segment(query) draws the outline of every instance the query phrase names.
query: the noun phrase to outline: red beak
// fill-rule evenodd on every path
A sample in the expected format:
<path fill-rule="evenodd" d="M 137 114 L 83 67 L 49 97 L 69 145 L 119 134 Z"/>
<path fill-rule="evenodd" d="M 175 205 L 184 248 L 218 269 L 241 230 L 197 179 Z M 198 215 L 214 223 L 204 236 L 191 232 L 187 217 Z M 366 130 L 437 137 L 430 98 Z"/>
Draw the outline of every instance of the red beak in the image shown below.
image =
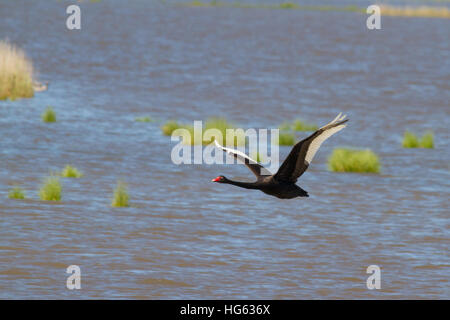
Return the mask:
<path fill-rule="evenodd" d="M 217 177 L 217 178 L 210 180 L 213 182 L 218 182 L 220 179 L 220 177 Z"/>

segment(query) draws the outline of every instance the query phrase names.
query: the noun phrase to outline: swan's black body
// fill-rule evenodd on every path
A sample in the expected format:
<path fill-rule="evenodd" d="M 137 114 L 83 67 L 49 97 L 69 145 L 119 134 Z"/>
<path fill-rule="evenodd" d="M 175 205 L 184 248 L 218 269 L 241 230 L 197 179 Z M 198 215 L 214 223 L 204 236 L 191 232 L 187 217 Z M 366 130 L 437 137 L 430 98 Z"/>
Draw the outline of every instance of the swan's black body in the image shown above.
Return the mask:
<path fill-rule="evenodd" d="M 294 183 L 283 181 L 278 181 L 272 176 L 268 176 L 261 180 L 254 182 L 241 182 L 230 180 L 223 176 L 219 176 L 220 179 L 216 181 L 216 182 L 234 185 L 243 188 L 260 190 L 265 193 L 283 199 L 289 199 L 297 197 L 309 197 L 308 193 Z"/>
<path fill-rule="evenodd" d="M 297 180 L 306 170 L 319 147 L 327 138 L 345 127 L 344 123 L 349 120 L 342 120 L 346 117 L 339 114 L 334 120 L 327 125 L 321 128 L 305 139 L 297 143 L 293 148 L 275 175 L 262 175 L 261 173 L 264 168 L 258 163 L 244 154 L 236 150 L 222 147 L 216 141 L 216 146 L 227 152 L 245 163 L 248 168 L 254 173 L 257 178 L 257 182 L 242 182 L 230 180 L 223 176 L 219 176 L 211 181 L 215 182 L 234 185 L 243 188 L 260 190 L 265 193 L 283 199 L 290 199 L 298 197 L 309 197 L 307 192 L 295 184 Z"/>

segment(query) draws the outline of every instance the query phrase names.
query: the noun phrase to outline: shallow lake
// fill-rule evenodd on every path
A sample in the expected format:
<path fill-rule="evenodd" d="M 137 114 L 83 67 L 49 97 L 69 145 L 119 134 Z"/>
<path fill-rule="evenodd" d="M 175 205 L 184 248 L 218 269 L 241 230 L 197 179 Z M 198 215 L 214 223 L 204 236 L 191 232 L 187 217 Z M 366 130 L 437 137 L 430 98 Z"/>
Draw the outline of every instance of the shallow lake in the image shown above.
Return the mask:
<path fill-rule="evenodd" d="M 30 99 L 0 102 L 0 298 L 59 298 L 224 299 L 389 298 L 450 298 L 449 218 L 450 178 L 449 156 L 450 76 L 450 19 L 382 17 L 382 29 L 371 31 L 366 28 L 367 15 L 354 12 L 188 7 L 152 1 L 106 1 L 81 3 L 82 29 L 70 31 L 65 27 L 67 1 L 18 1 L 0 2 L 0 39 L 8 38 L 27 52 L 42 79 L 50 82 L 49 89 Z M 250 182 L 253 174 L 243 165 L 173 165 L 170 156 L 174 144 L 159 128 L 169 118 L 189 123 L 219 115 L 244 128 L 273 128 L 298 117 L 323 126 L 341 111 L 351 118 L 348 127 L 325 142 L 298 183 L 311 197 L 282 200 L 254 191 L 209 182 L 219 174 Z M 369 148 L 381 157 L 381 174 L 333 173 L 327 169 L 327 159 L 335 147 Z M 60 203 L 40 202 L 38 192 L 43 178 L 71 163 L 85 174 L 81 179 L 62 179 L 63 193 Z M 400 146 L 405 129 L 421 134 L 431 129 L 435 136 L 435 149 L 405 149 Z M 118 179 L 128 183 L 132 207 L 111 208 L 111 198 Z M 66 289 L 66 267 L 78 264 L 82 274 L 82 290 Z M 381 269 L 381 290 L 367 290 L 367 266 L 378 265 Z M 8 191 L 16 184 L 26 190 L 27 200 L 8 200 Z M 58 122 L 42 123 L 41 114 L 48 105 L 53 106 Z M 148 115 L 157 121 L 147 123 L 134 120 Z M 292 147 L 280 147 L 280 158 L 284 158 Z M 366 6 L 370 3 L 358 0 L 357 5 Z M 307 136 L 304 132 L 297 135 L 299 140 Z"/>

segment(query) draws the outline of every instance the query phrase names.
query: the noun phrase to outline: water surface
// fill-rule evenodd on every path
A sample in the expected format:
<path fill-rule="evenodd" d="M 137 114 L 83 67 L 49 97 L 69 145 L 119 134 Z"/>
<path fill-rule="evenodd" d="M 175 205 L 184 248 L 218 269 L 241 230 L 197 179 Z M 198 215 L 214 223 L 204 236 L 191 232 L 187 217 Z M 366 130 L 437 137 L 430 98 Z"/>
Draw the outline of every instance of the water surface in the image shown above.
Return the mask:
<path fill-rule="evenodd" d="M 3 1 L 0 5 L 0 38 L 7 37 L 28 52 L 39 72 L 40 79 L 51 81 L 49 90 L 29 99 L 0 103 L 0 298 L 136 298 L 149 299 L 176 298 L 211 299 L 402 298 L 449 299 L 449 181 L 450 21 L 445 19 L 403 18 L 385 17 L 380 31 L 366 30 L 366 15 L 348 12 L 222 8 L 187 8 L 146 1 L 82 3 L 82 31 L 69 31 L 65 27 L 67 1 Z M 241 127 L 271 128 L 298 116 L 323 126 L 342 110 L 351 119 L 347 128 L 325 142 L 298 184 L 310 193 L 309 199 L 282 200 L 257 192 L 209 182 L 220 173 L 232 179 L 252 179 L 252 174 L 242 165 L 174 165 L 169 158 L 173 144 L 158 128 L 168 118 L 187 122 L 223 115 Z M 377 175 L 328 172 L 326 162 L 335 146 L 370 148 L 382 158 L 382 173 Z M 59 171 L 68 163 L 84 171 L 83 179 L 63 179 L 63 200 L 57 204 L 38 201 L 38 187 L 50 171 Z M 435 149 L 401 149 L 402 134 L 406 129 L 421 133 L 430 128 L 435 134 Z M 120 178 L 129 184 L 132 208 L 111 208 L 112 189 Z M 66 290 L 66 267 L 73 264 L 81 266 L 82 290 Z M 382 271 L 382 290 L 366 289 L 366 266 L 378 264 Z M 8 190 L 18 183 L 27 191 L 28 201 L 7 200 Z M 45 125 L 39 117 L 48 104 L 54 107 L 59 122 Z M 152 123 L 134 122 L 135 117 L 148 115 L 158 120 Z M 291 147 L 280 147 L 281 159 L 287 155 Z"/>

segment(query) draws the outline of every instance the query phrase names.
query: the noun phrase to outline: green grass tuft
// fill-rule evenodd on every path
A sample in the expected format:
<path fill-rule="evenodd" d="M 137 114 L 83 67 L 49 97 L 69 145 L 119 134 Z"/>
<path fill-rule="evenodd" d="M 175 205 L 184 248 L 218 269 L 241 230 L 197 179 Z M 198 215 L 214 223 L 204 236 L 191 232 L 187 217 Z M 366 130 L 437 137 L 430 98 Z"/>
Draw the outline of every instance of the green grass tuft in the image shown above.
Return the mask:
<path fill-rule="evenodd" d="M 331 155 L 328 160 L 328 166 L 331 171 L 338 172 L 351 172 L 374 173 L 379 173 L 381 165 L 378 157 L 375 153 L 370 150 L 356 150 L 340 148 L 336 148 Z"/>
<path fill-rule="evenodd" d="M 135 120 L 137 122 L 150 122 L 153 120 L 148 116 L 144 116 L 146 117 L 136 117 Z"/>
<path fill-rule="evenodd" d="M 33 68 L 31 60 L 28 59 L 23 50 L 20 49 L 6 41 L 0 41 L 0 100 L 11 99 L 9 100 L 14 100 L 18 98 L 28 98 L 33 97 L 34 93 L 33 86 Z"/>
<path fill-rule="evenodd" d="M 15 187 L 9 191 L 8 197 L 11 199 L 25 199 L 25 194 L 23 190 L 22 189 L 18 187 Z"/>
<path fill-rule="evenodd" d="M 402 145 L 405 148 L 418 148 L 419 146 L 419 141 L 415 134 L 411 132 L 407 131 L 404 134 Z"/>
<path fill-rule="evenodd" d="M 434 148 L 434 136 L 432 132 L 428 132 L 421 137 L 423 138 L 419 139 L 414 133 L 407 131 L 404 133 L 404 137 L 402 142 L 402 146 L 405 148 Z"/>
<path fill-rule="evenodd" d="M 170 136 L 174 130 L 178 129 L 183 127 L 176 121 L 171 120 L 171 121 L 166 122 L 161 128 L 163 134 L 167 136 Z"/>
<path fill-rule="evenodd" d="M 176 121 L 167 121 L 161 128 L 164 135 L 170 136 L 174 130 L 179 129 L 186 129 L 188 134 L 183 137 L 183 143 L 193 145 L 195 141 L 194 140 L 194 127 L 190 125 L 181 124 Z M 216 129 L 220 131 L 222 135 L 223 139 L 222 143 L 225 145 L 228 145 L 226 133 L 226 129 L 235 129 L 234 125 L 228 122 L 225 118 L 214 117 L 208 119 L 204 124 L 203 128 L 202 137 L 203 139 L 203 133 L 207 130 L 212 129 Z M 234 141 L 229 143 L 231 145 L 241 145 L 245 144 L 245 136 L 237 132 L 235 136 L 232 137 Z M 202 144 L 206 145 L 212 143 L 215 138 L 210 138 L 212 139 L 203 140 Z"/>
<path fill-rule="evenodd" d="M 185 125 L 181 124 L 176 121 L 171 120 L 167 122 L 166 122 L 161 128 L 163 134 L 167 136 L 171 136 L 173 132 L 177 129 L 185 129 L 188 131 L 186 135 L 182 137 L 183 143 L 188 144 L 193 144 L 194 131 L 192 126 Z"/>
<path fill-rule="evenodd" d="M 423 148 L 434 148 L 434 136 L 432 132 L 427 132 L 427 133 L 423 135 L 420 141 L 420 146 Z"/>
<path fill-rule="evenodd" d="M 295 141 L 295 136 L 293 133 L 285 132 L 280 132 L 279 135 L 279 145 L 282 146 L 289 146 L 294 145 Z"/>
<path fill-rule="evenodd" d="M 114 197 L 111 205 L 114 207 L 129 207 L 129 195 L 128 193 L 126 184 L 121 181 L 118 181 L 116 188 L 114 191 Z"/>
<path fill-rule="evenodd" d="M 293 126 L 293 130 L 296 131 L 316 131 L 318 128 L 318 126 L 313 124 L 309 124 L 299 119 L 298 119 L 294 121 Z"/>
<path fill-rule="evenodd" d="M 285 122 L 279 127 L 280 131 L 287 131 L 291 130 L 296 131 L 314 131 L 318 129 L 318 125 L 310 124 L 300 119 L 297 119 L 291 123 L 287 122 Z"/>
<path fill-rule="evenodd" d="M 56 114 L 51 106 L 48 106 L 42 115 L 42 120 L 45 122 L 56 122 Z"/>
<path fill-rule="evenodd" d="M 213 129 L 217 129 L 221 132 L 223 139 L 223 145 L 235 145 L 233 146 L 241 145 L 245 144 L 245 138 L 243 135 L 237 134 L 237 136 L 232 137 L 234 141 L 227 141 L 226 130 L 229 129 L 235 129 L 235 126 L 227 121 L 227 120 L 223 118 L 219 118 L 215 117 L 216 118 L 211 118 L 206 121 L 204 128 L 204 130 Z M 205 140 L 204 139 L 203 144 L 208 144 L 214 141 L 214 139 L 210 139 L 212 140 Z"/>
<path fill-rule="evenodd" d="M 83 174 L 76 168 L 69 165 L 68 165 L 62 170 L 61 175 L 62 177 L 67 178 L 78 178 L 82 177 Z"/>
<path fill-rule="evenodd" d="M 40 190 L 39 195 L 41 200 L 48 201 L 60 201 L 61 199 L 62 188 L 59 177 L 51 176 L 45 179 L 43 185 Z"/>
<path fill-rule="evenodd" d="M 279 126 L 279 130 L 282 131 L 290 131 L 294 128 L 292 128 L 292 124 L 287 122 L 285 122 Z"/>
<path fill-rule="evenodd" d="M 284 2 L 286 3 L 282 3 L 278 6 L 282 9 L 298 9 L 299 7 L 299 5 L 294 3 L 288 2 Z"/>
<path fill-rule="evenodd" d="M 192 7 L 198 7 L 209 6 L 209 4 L 207 3 L 202 2 L 198 0 L 193 0 L 195 1 L 191 1 L 188 5 Z"/>

